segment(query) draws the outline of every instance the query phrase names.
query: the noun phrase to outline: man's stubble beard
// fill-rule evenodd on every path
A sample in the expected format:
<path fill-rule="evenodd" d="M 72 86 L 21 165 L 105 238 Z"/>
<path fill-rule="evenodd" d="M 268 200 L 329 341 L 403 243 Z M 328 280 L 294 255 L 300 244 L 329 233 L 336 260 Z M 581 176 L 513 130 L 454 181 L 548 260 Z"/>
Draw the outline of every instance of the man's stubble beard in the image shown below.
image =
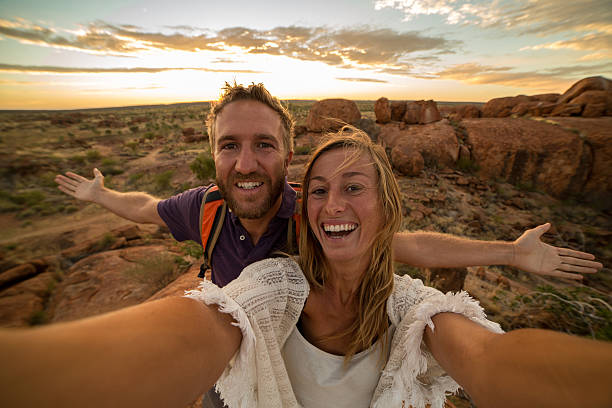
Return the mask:
<path fill-rule="evenodd" d="M 264 186 L 270 186 L 270 192 L 265 198 L 261 204 L 252 208 L 245 206 L 233 197 L 226 187 L 226 184 L 217 179 L 216 183 L 222 195 L 231 211 L 239 218 L 248 219 L 256 219 L 261 218 L 267 214 L 277 201 L 281 195 L 284 189 L 284 178 L 281 174 L 274 184 L 269 177 L 265 176 L 259 175 L 258 179 L 263 179 Z M 247 180 L 252 179 L 252 175 L 241 176 L 241 175 L 237 177 L 233 176 L 229 181 L 229 185 L 232 186 L 237 181 L 242 179 Z"/>

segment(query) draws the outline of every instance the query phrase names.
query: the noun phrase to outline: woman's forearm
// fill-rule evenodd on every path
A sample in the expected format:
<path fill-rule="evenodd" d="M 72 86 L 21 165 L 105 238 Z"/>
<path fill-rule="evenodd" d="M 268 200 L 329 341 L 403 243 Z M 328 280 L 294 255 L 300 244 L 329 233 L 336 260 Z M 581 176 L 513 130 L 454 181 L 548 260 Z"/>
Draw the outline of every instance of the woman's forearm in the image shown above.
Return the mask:
<path fill-rule="evenodd" d="M 4 391 L 0 394 L 0 406 L 15 407 L 46 406 L 130 407 L 139 406 L 156 407 L 185 406 L 212 386 L 238 348 L 241 340 L 240 330 L 230 324 L 231 317 L 191 299 L 183 298 L 168 298 L 80 321 L 57 324 L 37 329 L 0 330 L 0 382 Z"/>
<path fill-rule="evenodd" d="M 433 318 L 435 334 L 428 328 L 425 335 L 425 341 L 435 357 L 444 369 L 464 387 L 479 408 L 496 407 L 612 407 L 612 390 L 609 385 L 612 374 L 612 343 L 591 340 L 552 331 L 535 329 L 523 329 L 501 334 L 492 333 L 464 317 L 453 313 L 441 313 Z"/>

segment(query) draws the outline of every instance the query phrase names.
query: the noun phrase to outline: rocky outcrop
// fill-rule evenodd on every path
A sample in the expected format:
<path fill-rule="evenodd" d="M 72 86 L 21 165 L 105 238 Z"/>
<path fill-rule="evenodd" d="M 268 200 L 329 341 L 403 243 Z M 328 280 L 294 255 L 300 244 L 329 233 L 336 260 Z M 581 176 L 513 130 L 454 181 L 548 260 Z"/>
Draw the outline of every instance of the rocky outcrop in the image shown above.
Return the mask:
<path fill-rule="evenodd" d="M 441 116 L 437 108 L 436 104 L 432 99 L 427 101 L 421 101 L 411 102 L 407 104 L 403 120 L 407 124 L 429 124 L 441 120 Z"/>
<path fill-rule="evenodd" d="M 405 114 L 406 113 L 407 103 L 406 101 L 393 101 L 390 106 L 391 110 L 391 120 L 394 121 L 402 121 Z"/>
<path fill-rule="evenodd" d="M 391 157 L 395 168 L 407 174 L 416 174 L 420 160 L 415 156 L 414 151 L 422 156 L 424 166 L 446 167 L 453 166 L 459 155 L 459 144 L 453 128 L 446 120 L 426 125 L 418 126 L 408 126 L 403 128 L 397 124 L 388 124 L 381 127 L 381 132 L 379 136 L 379 142 L 391 151 Z"/>
<path fill-rule="evenodd" d="M 531 116 L 572 116 L 593 117 L 608 116 L 612 115 L 612 80 L 599 76 L 582 79 L 574 84 L 562 95 L 552 93 L 528 96 L 522 95 L 513 97 L 495 98 L 486 103 L 482 111 L 484 117 Z"/>
<path fill-rule="evenodd" d="M 325 99 L 315 103 L 310 110 L 306 120 L 306 125 L 309 131 L 320 132 L 339 129 L 345 124 L 355 124 L 361 118 L 361 114 L 355 102 L 345 99 Z"/>
<path fill-rule="evenodd" d="M 388 98 L 382 97 L 375 102 L 374 107 L 375 117 L 377 122 L 382 124 L 390 122 L 391 118 L 391 109 L 390 104 Z"/>
<path fill-rule="evenodd" d="M 67 272 L 63 280 L 59 283 L 49 303 L 48 311 L 52 322 L 67 321 L 103 313 L 141 303 L 175 279 L 178 275 L 178 265 L 174 263 L 168 247 L 164 245 L 151 245 L 126 248 L 98 253 L 87 257 L 74 264 Z"/>
<path fill-rule="evenodd" d="M 576 133 L 542 122 L 524 119 L 468 119 L 461 122 L 467 132 L 467 141 L 471 148 L 472 159 L 480 165 L 480 174 L 486 177 L 506 180 L 511 183 L 538 188 L 557 196 L 580 193 L 587 180 L 593 158 L 591 149 Z"/>

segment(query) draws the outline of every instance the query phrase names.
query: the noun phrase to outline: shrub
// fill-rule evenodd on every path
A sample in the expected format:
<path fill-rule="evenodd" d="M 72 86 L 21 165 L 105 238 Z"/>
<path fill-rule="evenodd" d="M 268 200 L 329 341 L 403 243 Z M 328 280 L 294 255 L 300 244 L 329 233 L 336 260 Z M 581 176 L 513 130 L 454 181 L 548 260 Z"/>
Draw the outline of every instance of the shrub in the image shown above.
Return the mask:
<path fill-rule="evenodd" d="M 101 157 L 101 155 L 99 151 L 92 149 L 93 150 L 88 150 L 86 153 L 86 157 L 87 161 L 91 162 L 99 160 Z"/>
<path fill-rule="evenodd" d="M 480 170 L 480 166 L 474 161 L 472 159 L 461 157 L 456 163 L 456 168 L 464 172 L 470 173 L 474 173 Z"/>
<path fill-rule="evenodd" d="M 172 170 L 168 170 L 166 171 L 158 174 L 154 176 L 154 180 L 155 186 L 158 191 L 162 191 L 167 190 L 171 188 L 171 184 L 170 184 L 174 171 Z"/>
<path fill-rule="evenodd" d="M 215 169 L 215 165 L 214 161 L 210 155 L 206 153 L 202 153 L 194 159 L 194 161 L 190 164 L 190 168 L 192 172 L 199 180 L 203 181 L 207 181 L 214 178 L 216 173 Z"/>

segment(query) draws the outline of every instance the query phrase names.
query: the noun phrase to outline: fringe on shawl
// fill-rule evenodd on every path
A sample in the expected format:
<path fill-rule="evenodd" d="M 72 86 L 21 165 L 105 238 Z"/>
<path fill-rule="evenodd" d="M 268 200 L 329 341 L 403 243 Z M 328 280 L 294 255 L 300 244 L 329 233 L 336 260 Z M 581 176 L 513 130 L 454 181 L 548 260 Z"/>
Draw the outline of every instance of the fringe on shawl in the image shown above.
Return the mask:
<path fill-rule="evenodd" d="M 428 297 L 415 307 L 414 316 L 415 320 L 406 327 L 401 326 L 397 329 L 402 331 L 398 340 L 406 351 L 399 366 L 390 367 L 382 372 L 382 376 L 387 376 L 393 379 L 391 388 L 384 391 L 373 407 L 378 408 L 393 406 L 403 406 L 402 401 L 414 408 L 424 408 L 428 403 L 433 408 L 443 408 L 446 396 L 457 392 L 459 385 L 447 374 L 434 377 L 429 384 L 425 384 L 419 380 L 418 376 L 425 374 L 428 370 L 428 360 L 434 360 L 429 352 L 421 349 L 424 331 L 427 325 L 434 331 L 433 316 L 442 312 L 452 312 L 464 315 L 471 320 L 494 332 L 499 333 L 503 332 L 499 324 L 487 320 L 483 308 L 464 291 L 456 293 L 440 294 Z"/>
<path fill-rule="evenodd" d="M 219 306 L 218 310 L 223 313 L 230 314 L 235 321 L 231 323 L 240 328 L 243 337 L 240 348 L 234 356 L 218 380 L 215 388 L 220 394 L 225 404 L 231 407 L 249 408 L 257 405 L 256 389 L 257 379 L 255 355 L 255 335 L 247 316 L 243 309 L 217 286 L 211 282 L 204 280 L 197 290 L 186 291 L 185 296 L 202 302 L 208 305 L 215 304 Z"/>

